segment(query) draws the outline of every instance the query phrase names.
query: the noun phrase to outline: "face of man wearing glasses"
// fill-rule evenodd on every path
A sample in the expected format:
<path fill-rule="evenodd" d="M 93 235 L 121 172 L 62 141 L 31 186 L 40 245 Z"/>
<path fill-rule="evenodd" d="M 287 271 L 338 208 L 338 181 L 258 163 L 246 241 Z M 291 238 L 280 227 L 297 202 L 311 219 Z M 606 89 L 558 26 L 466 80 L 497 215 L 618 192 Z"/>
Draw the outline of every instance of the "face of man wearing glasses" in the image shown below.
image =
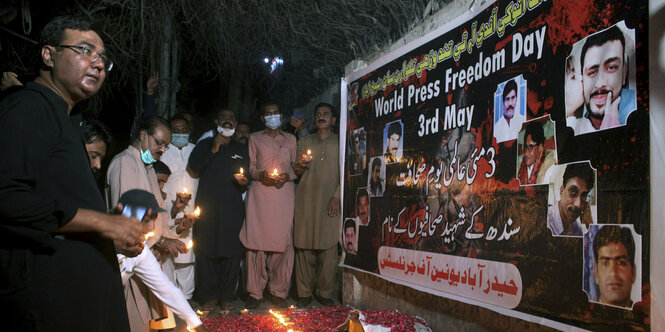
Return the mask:
<path fill-rule="evenodd" d="M 45 65 L 51 69 L 50 74 L 54 90 L 72 105 L 95 94 L 102 85 L 106 74 L 104 62 L 100 56 L 94 62 L 90 61 L 97 55 L 105 53 L 103 41 L 95 31 L 84 31 L 65 29 L 63 33 L 60 45 L 70 45 L 75 47 L 59 47 L 55 45 L 47 45 L 43 47 L 41 55 Z M 86 55 L 82 49 L 77 46 L 85 46 L 91 53 Z"/>
<path fill-rule="evenodd" d="M 538 160 L 541 155 L 543 151 L 543 145 L 537 143 L 532 139 L 531 135 L 528 135 L 525 140 L 525 144 L 524 148 L 525 152 L 524 158 L 527 166 L 531 166 Z"/>
<path fill-rule="evenodd" d="M 168 144 L 171 140 L 171 133 L 170 129 L 162 125 L 158 125 L 151 134 L 144 130 L 140 131 L 140 140 L 141 148 L 144 150 L 149 149 L 154 159 L 160 160 L 162 155 L 166 151 Z"/>

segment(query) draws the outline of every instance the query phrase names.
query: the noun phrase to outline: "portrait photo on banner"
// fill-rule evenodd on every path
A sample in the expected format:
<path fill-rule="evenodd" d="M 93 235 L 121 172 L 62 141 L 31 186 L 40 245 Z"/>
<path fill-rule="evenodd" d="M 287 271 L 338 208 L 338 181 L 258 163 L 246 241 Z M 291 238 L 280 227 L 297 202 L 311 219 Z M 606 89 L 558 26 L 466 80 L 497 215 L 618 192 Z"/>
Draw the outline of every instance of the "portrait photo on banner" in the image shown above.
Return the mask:
<path fill-rule="evenodd" d="M 366 133 L 364 128 L 360 128 L 352 131 L 349 137 L 350 142 L 347 142 L 347 163 L 349 171 L 351 175 L 357 175 L 362 174 L 366 166 L 366 153 L 367 149 L 366 140 Z"/>
<path fill-rule="evenodd" d="M 597 223 L 597 172 L 588 161 L 572 163 L 552 166 L 549 172 L 548 208 L 547 213 L 547 226 L 554 236 L 560 236 L 581 237 L 588 229 L 590 225 Z"/>
<path fill-rule="evenodd" d="M 527 92 L 527 82 L 523 79 L 522 74 L 499 84 L 494 94 L 494 121 L 493 134 L 498 143 L 516 139 L 524 121 L 526 120 Z"/>
<path fill-rule="evenodd" d="M 357 253 L 357 247 L 358 239 L 357 241 L 358 228 L 358 224 L 356 218 L 346 218 L 343 224 L 343 228 L 342 237 L 343 248 L 347 254 L 356 255 Z"/>
<path fill-rule="evenodd" d="M 549 183 L 547 177 L 549 169 L 557 163 L 556 132 L 554 122 L 550 120 L 549 116 L 545 116 L 530 121 L 524 122 L 518 137 L 518 145 L 516 171 L 516 176 L 519 181 L 521 186 L 524 186 Z"/>
<path fill-rule="evenodd" d="M 356 219 L 358 226 L 365 226 L 369 225 L 370 221 L 370 200 L 368 188 L 363 187 L 358 189 L 356 195 Z"/>
<path fill-rule="evenodd" d="M 565 69 L 565 113 L 567 126 L 573 128 L 575 135 L 590 133 L 625 125 L 629 116 L 637 107 L 636 101 L 635 62 L 635 34 L 634 29 L 628 29 L 623 20 L 609 28 L 588 36 L 573 45 L 572 51 L 566 60 Z"/>
<path fill-rule="evenodd" d="M 386 167 L 383 157 L 374 157 L 370 159 L 370 165 L 368 177 L 368 186 L 370 190 L 370 197 L 382 197 L 385 190 Z"/>
<path fill-rule="evenodd" d="M 393 163 L 400 162 L 402 157 L 403 151 L 403 132 L 404 134 L 403 124 L 401 120 L 395 120 L 397 121 L 390 122 L 386 124 L 383 135 L 383 147 L 385 162 L 388 163 Z"/>
<path fill-rule="evenodd" d="M 623 224 L 597 224 L 591 226 L 589 230 L 584 236 L 584 246 L 583 289 L 591 302 L 631 310 L 634 304 L 641 300 L 642 281 L 642 237 L 635 232 L 633 225 Z"/>

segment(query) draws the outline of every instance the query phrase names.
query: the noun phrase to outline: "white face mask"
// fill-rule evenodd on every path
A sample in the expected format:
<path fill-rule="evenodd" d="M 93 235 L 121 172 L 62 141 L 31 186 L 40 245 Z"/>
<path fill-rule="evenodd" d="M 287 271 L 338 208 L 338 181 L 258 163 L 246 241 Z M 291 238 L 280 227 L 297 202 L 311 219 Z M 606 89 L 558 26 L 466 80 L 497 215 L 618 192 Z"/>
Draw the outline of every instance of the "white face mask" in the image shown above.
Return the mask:
<path fill-rule="evenodd" d="M 264 117 L 266 126 L 271 129 L 277 129 L 281 124 L 281 115 L 277 114 L 278 115 L 272 115 L 266 116 Z"/>
<path fill-rule="evenodd" d="M 217 130 L 218 132 L 222 134 L 222 136 L 227 137 L 232 137 L 235 132 L 235 128 L 226 128 L 219 126 L 218 125 Z"/>

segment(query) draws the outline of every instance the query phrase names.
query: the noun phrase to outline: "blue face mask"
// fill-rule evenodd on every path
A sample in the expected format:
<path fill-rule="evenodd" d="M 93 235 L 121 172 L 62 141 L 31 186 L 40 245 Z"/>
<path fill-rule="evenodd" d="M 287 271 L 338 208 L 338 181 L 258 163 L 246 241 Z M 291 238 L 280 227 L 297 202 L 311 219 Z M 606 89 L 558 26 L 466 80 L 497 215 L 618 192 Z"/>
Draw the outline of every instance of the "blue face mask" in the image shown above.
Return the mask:
<path fill-rule="evenodd" d="M 281 124 L 281 115 L 277 114 L 278 115 L 271 115 L 263 117 L 265 118 L 266 126 L 271 129 L 277 129 Z"/>
<path fill-rule="evenodd" d="M 189 138 L 189 134 L 172 134 L 172 138 L 171 143 L 175 146 L 179 148 L 181 148 L 187 145 L 188 143 Z"/>
<path fill-rule="evenodd" d="M 146 164 L 151 164 L 157 161 L 157 160 L 153 158 L 152 154 L 148 147 L 144 152 L 141 147 L 142 143 L 142 141 L 139 145 L 139 148 L 142 161 Z"/>

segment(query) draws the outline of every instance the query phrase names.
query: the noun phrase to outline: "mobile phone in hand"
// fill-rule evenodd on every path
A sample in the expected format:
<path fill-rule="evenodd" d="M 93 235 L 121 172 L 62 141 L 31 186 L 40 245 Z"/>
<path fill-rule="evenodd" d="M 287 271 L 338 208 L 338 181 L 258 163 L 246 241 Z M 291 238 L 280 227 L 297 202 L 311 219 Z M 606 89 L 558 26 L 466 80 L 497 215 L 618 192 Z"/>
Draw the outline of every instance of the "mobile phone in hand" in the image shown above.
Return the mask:
<path fill-rule="evenodd" d="M 302 121 L 303 119 L 302 109 L 298 108 L 294 110 L 293 113 L 292 117 L 296 118 L 297 119 Z"/>
<path fill-rule="evenodd" d="M 138 219 L 140 221 L 142 221 L 147 211 L 148 210 L 144 207 L 134 207 L 130 205 L 125 205 L 122 212 L 122 215 L 129 217 L 134 217 Z"/>

